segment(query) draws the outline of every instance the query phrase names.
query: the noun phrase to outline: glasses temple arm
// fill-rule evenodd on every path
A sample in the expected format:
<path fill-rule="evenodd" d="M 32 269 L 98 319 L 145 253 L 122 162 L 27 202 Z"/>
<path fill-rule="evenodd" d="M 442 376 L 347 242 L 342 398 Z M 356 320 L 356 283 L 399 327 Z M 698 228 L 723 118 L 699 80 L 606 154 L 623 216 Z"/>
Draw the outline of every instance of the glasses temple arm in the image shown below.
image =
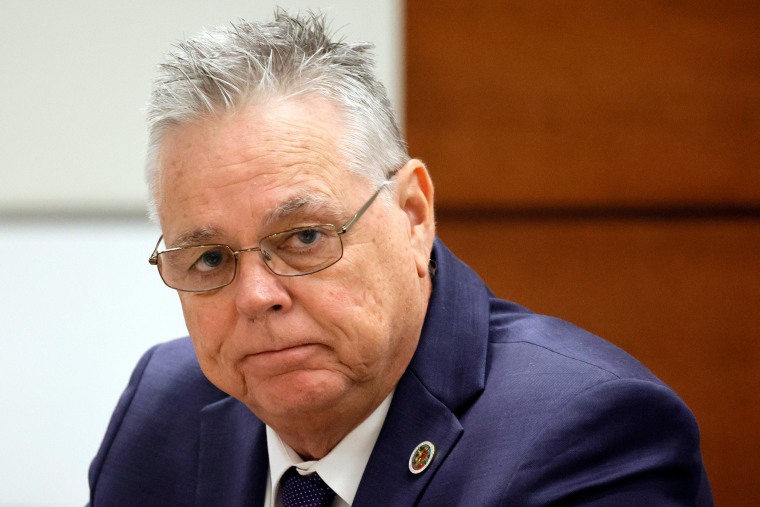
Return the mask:
<path fill-rule="evenodd" d="M 367 210 L 371 205 L 377 197 L 382 190 L 388 185 L 392 183 L 389 179 L 388 181 L 383 182 L 380 186 L 365 204 L 353 215 L 351 219 L 342 226 L 340 230 L 336 231 L 340 235 L 345 234 L 359 219 Z"/>
<path fill-rule="evenodd" d="M 162 236 L 161 234 L 150 257 L 148 261 L 150 265 L 157 265 L 158 248 L 163 238 L 163 234 Z"/>

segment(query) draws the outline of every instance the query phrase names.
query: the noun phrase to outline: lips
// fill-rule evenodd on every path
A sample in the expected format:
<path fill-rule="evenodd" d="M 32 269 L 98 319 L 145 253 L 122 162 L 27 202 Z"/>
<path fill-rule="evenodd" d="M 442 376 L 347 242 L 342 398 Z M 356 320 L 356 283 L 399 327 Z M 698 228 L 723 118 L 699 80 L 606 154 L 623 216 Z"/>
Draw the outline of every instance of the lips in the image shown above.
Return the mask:
<path fill-rule="evenodd" d="M 290 371 L 308 369 L 320 369 L 324 367 L 325 353 L 327 349 L 324 345 L 313 343 L 306 343 L 275 350 L 270 350 L 248 355 L 242 361 L 244 369 L 251 369 L 257 376 L 281 374 Z"/>

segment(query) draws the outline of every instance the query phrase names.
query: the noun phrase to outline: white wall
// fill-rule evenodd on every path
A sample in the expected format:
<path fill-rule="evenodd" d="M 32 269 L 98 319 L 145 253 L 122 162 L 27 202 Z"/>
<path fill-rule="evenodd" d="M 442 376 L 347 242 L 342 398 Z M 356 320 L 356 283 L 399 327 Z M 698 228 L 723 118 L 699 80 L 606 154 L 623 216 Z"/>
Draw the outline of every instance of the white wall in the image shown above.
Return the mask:
<path fill-rule="evenodd" d="M 270 19 L 276 3 L 272 0 L 136 0 L 125 2 L 102 0 L 1 0 L 0 13 L 4 28 L 0 31 L 0 141 L 2 180 L 0 187 L 0 212 L 70 209 L 83 210 L 140 210 L 144 199 L 142 173 L 144 134 L 142 107 L 147 100 L 154 68 L 175 40 L 192 35 L 205 26 L 218 26 L 235 19 Z M 378 73 L 390 89 L 393 102 L 400 106 L 402 75 L 400 62 L 401 46 L 400 0 L 355 0 L 285 1 L 279 4 L 300 9 L 322 6 L 333 20 L 332 26 L 350 40 L 369 40 L 377 44 Z"/>
<path fill-rule="evenodd" d="M 145 192 L 142 177 L 144 137 L 142 107 L 148 96 L 153 69 L 173 41 L 203 28 L 239 19 L 269 19 L 275 7 L 274 1 L 136 0 L 129 2 L 70 0 L 2 0 L 0 17 L 4 22 L 0 37 L 0 74 L 0 251 L 2 255 L 0 306 L 0 468 L 0 506 L 81 506 L 87 499 L 86 469 L 97 449 L 114 406 L 137 359 L 148 346 L 186 333 L 175 294 L 165 287 L 146 260 L 160 231 L 143 218 Z M 320 7 L 327 11 L 335 27 L 349 40 L 369 40 L 376 43 L 380 75 L 390 89 L 392 101 L 400 107 L 402 94 L 401 0 L 279 1 L 287 8 Z"/>
<path fill-rule="evenodd" d="M 0 354 L 0 505 L 83 505 L 87 500 L 86 471 L 102 437 L 110 414 L 140 354 L 152 344 L 186 334 L 175 292 L 167 289 L 147 261 L 158 233 L 155 227 L 143 221 L 127 220 L 57 222 L 48 220 L 24 220 L 0 224 L 0 251 L 4 252 L 0 317 L 3 326 Z"/>

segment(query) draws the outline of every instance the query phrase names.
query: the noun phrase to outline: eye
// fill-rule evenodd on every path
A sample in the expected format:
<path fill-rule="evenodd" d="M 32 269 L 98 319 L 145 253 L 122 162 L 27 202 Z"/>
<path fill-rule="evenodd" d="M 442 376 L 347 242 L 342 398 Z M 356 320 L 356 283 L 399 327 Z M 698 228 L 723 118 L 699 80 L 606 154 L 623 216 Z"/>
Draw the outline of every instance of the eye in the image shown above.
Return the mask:
<path fill-rule="evenodd" d="M 310 273 L 328 266 L 341 258 L 342 252 L 342 244 L 339 236 L 331 225 L 315 225 L 298 228 L 272 235 L 261 241 L 262 255 L 266 254 L 265 259 L 271 270 L 278 274 L 289 276 L 300 274 Z"/>
<path fill-rule="evenodd" d="M 211 271 L 220 267 L 225 261 L 227 256 L 226 256 L 224 251 L 218 249 L 214 250 L 209 250 L 202 253 L 193 265 L 193 269 L 204 272 Z"/>
<path fill-rule="evenodd" d="M 297 240 L 301 243 L 305 245 L 310 245 L 318 241 L 320 237 L 323 233 L 317 229 L 304 229 L 299 231 L 294 235 Z"/>
<path fill-rule="evenodd" d="M 264 245 L 265 250 L 269 250 L 280 256 L 285 255 L 300 255 L 311 254 L 322 248 L 329 237 L 327 233 L 319 227 L 306 227 L 271 236 Z"/>

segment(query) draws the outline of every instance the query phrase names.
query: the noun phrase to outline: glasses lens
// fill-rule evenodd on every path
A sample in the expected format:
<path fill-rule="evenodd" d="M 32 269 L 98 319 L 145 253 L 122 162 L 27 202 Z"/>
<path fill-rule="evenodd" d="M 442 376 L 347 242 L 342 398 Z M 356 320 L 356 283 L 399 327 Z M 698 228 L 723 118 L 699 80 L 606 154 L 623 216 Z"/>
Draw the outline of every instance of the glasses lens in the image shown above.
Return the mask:
<path fill-rule="evenodd" d="M 222 245 L 191 247 L 161 252 L 158 256 L 158 268 L 162 278 L 167 285 L 178 290 L 196 292 L 209 290 L 225 286 L 233 280 L 236 268 L 234 254 L 229 247 Z"/>
<path fill-rule="evenodd" d="M 342 241 L 334 227 L 327 225 L 320 225 L 294 229 L 266 237 L 261 242 L 262 256 L 274 273 L 286 276 L 294 276 L 312 273 L 323 269 L 335 263 L 341 259 L 343 252 Z"/>

